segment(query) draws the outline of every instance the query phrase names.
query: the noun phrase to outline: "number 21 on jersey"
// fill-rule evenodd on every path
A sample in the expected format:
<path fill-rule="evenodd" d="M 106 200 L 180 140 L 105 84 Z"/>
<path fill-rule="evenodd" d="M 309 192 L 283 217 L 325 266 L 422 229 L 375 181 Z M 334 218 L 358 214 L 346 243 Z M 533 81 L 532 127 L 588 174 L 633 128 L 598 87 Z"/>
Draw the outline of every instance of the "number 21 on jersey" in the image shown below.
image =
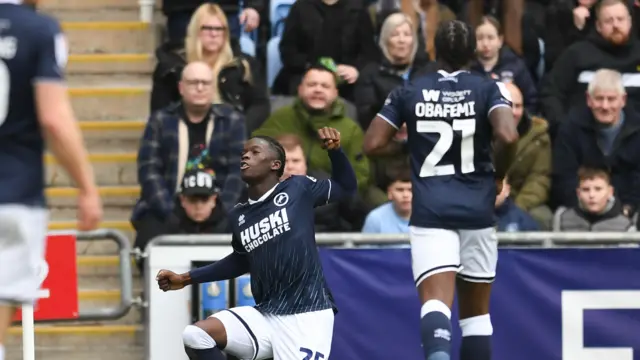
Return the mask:
<path fill-rule="evenodd" d="M 475 171 L 474 162 L 474 137 L 476 126 L 476 119 L 455 119 L 451 125 L 447 122 L 442 120 L 432 121 L 418 120 L 416 126 L 417 133 L 434 133 L 440 136 L 432 150 L 425 159 L 421 167 L 419 177 L 426 177 L 450 175 L 455 175 L 455 169 L 454 164 L 438 165 L 444 156 L 452 147 L 454 135 L 454 131 L 460 131 L 462 136 L 460 147 L 460 168 L 462 173 L 469 173 Z"/>

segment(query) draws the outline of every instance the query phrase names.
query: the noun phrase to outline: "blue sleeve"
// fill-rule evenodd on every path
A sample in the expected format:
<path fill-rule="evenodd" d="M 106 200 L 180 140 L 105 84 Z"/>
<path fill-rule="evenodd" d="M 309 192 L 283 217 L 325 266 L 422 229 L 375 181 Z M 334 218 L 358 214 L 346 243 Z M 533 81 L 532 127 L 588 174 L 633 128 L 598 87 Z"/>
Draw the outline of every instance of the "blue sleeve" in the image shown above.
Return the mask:
<path fill-rule="evenodd" d="M 373 234 L 381 233 L 380 232 L 380 224 L 379 220 L 373 211 L 367 215 L 362 231 L 362 233 Z"/>
<path fill-rule="evenodd" d="M 235 233 L 232 236 L 232 241 L 231 243 L 234 251 L 224 258 L 209 265 L 195 269 L 190 272 L 191 284 L 197 284 L 232 279 L 236 278 L 250 271 L 248 258 L 245 251 Z"/>
<path fill-rule="evenodd" d="M 396 129 L 400 129 L 403 124 L 402 112 L 404 95 L 405 95 L 405 88 L 402 86 L 396 88 L 390 93 L 385 101 L 383 106 L 381 110 L 379 111 L 378 116 L 383 119 Z"/>
<path fill-rule="evenodd" d="M 309 176 L 305 176 L 299 177 L 305 186 L 311 193 L 315 206 L 319 206 L 338 201 L 353 194 L 357 191 L 357 180 L 353 169 L 347 157 L 341 149 L 329 150 L 328 153 L 332 166 L 331 178 L 327 180 L 318 180 Z"/>
<path fill-rule="evenodd" d="M 61 31 L 58 23 L 53 20 L 49 20 L 40 34 L 39 44 L 37 51 L 35 81 L 64 81 L 64 71 L 68 57 L 68 49 L 67 42 L 64 35 Z"/>
<path fill-rule="evenodd" d="M 209 265 L 195 269 L 190 272 L 191 284 L 198 284 L 233 279 L 249 272 L 249 265 L 247 256 L 234 252 L 224 258 Z"/>
<path fill-rule="evenodd" d="M 488 93 L 489 96 L 487 106 L 487 117 L 493 109 L 500 107 L 505 107 L 512 108 L 512 100 L 511 95 L 504 83 L 496 81 L 491 83 Z"/>

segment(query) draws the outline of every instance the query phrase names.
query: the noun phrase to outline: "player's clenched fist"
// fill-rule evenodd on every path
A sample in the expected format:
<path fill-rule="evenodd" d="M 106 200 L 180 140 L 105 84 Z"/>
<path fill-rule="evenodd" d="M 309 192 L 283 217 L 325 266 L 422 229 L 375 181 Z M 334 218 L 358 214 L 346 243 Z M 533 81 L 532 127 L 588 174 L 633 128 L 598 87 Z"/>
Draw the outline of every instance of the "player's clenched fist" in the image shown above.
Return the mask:
<path fill-rule="evenodd" d="M 157 275 L 156 278 L 159 288 L 164 291 L 178 290 L 184 288 L 187 284 L 187 280 L 184 275 L 177 274 L 171 271 L 167 270 L 160 270 Z"/>
<path fill-rule="evenodd" d="M 318 135 L 322 142 L 322 147 L 325 149 L 332 150 L 340 148 L 340 132 L 333 128 L 328 127 L 324 127 L 318 130 Z"/>

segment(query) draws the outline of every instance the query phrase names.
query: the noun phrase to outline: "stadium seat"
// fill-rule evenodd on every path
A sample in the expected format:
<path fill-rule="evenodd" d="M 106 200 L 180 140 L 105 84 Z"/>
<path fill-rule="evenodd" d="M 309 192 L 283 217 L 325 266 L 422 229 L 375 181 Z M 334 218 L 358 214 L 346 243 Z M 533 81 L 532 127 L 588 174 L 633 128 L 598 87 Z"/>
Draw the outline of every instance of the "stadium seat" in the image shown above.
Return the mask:
<path fill-rule="evenodd" d="M 267 83 L 269 88 L 271 88 L 276 77 L 282 66 L 279 49 L 280 37 L 274 37 L 269 40 L 267 44 Z"/>
<path fill-rule="evenodd" d="M 256 50 L 255 42 L 251 39 L 249 35 L 245 33 L 243 33 L 240 37 L 239 41 L 240 43 L 240 47 L 243 53 L 244 53 L 251 56 L 255 56 Z"/>
<path fill-rule="evenodd" d="M 277 25 L 284 20 L 287 16 L 291 7 L 296 0 L 272 0 L 270 4 L 270 14 L 271 30 L 272 36 L 276 36 L 277 33 L 276 30 Z"/>

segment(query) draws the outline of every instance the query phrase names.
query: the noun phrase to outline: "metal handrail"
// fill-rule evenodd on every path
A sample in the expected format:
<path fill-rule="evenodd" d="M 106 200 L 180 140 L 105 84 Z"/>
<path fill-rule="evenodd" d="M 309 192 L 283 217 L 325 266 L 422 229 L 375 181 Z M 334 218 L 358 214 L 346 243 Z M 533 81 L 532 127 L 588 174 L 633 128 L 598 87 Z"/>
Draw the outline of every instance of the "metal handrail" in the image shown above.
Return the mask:
<path fill-rule="evenodd" d="M 640 244 L 640 232 L 498 232 L 497 235 L 500 246 L 566 246 L 633 244 Z M 365 245 L 407 244 L 409 240 L 408 234 L 374 234 L 352 233 L 321 233 L 316 235 L 316 243 L 321 246 L 336 246 L 353 247 Z M 231 234 L 209 235 L 162 235 L 151 240 L 147 246 L 168 245 L 230 245 Z M 143 258 L 147 252 L 145 248 Z"/>
<path fill-rule="evenodd" d="M 115 241 L 118 245 L 120 288 L 120 302 L 116 307 L 92 310 L 80 310 L 78 317 L 74 319 L 52 320 L 47 320 L 35 321 L 38 323 L 82 321 L 115 320 L 126 316 L 134 303 L 133 292 L 133 284 L 131 264 L 131 245 L 129 240 L 126 235 L 119 231 L 114 229 L 100 229 L 91 232 L 67 231 L 51 231 L 46 235 L 71 235 L 75 237 L 77 241 L 87 241 L 109 239 Z"/>

